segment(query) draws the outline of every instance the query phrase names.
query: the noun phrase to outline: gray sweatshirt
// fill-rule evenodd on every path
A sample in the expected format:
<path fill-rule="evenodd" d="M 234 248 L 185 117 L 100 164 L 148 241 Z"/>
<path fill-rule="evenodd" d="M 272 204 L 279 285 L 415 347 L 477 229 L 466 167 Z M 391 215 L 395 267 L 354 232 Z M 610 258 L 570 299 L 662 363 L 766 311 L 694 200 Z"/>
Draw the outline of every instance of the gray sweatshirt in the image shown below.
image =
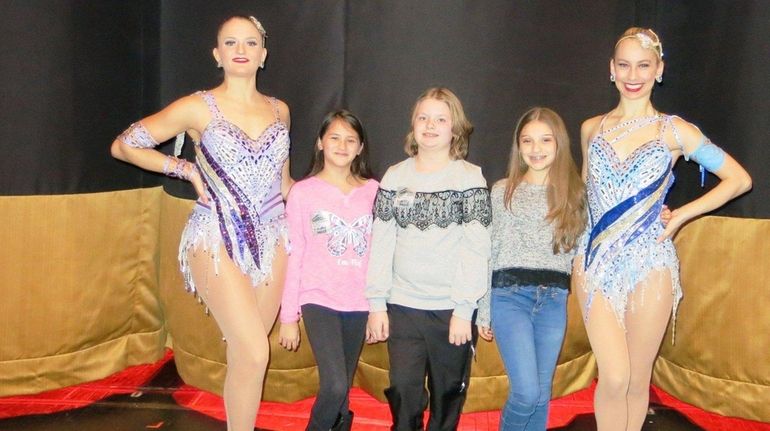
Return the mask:
<path fill-rule="evenodd" d="M 453 315 L 470 321 L 478 301 L 489 290 L 488 276 L 491 245 L 487 227 L 492 220 L 488 189 L 480 168 L 463 160 L 452 161 L 444 168 L 436 172 L 420 173 L 415 170 L 414 160 L 410 158 L 389 168 L 382 180 L 375 203 L 371 253 L 367 277 L 366 297 L 369 301 L 371 311 L 386 311 L 386 302 L 423 310 L 454 309 Z"/>

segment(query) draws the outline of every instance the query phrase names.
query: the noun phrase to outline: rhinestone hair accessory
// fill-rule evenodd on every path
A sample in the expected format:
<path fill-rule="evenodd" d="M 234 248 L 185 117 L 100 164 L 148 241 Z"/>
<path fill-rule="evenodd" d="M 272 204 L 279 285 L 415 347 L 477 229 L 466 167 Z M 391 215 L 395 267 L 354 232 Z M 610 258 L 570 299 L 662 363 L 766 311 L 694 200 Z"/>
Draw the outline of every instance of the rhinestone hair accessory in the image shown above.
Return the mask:
<path fill-rule="evenodd" d="M 621 37 L 617 42 L 615 46 L 616 49 L 621 42 L 626 39 L 635 38 L 640 44 L 644 49 L 649 49 L 654 51 L 660 60 L 664 57 L 663 49 L 662 48 L 662 44 L 656 34 L 650 29 L 648 29 L 643 32 L 639 32 Z M 654 38 L 659 40 L 657 42 L 649 35 L 645 32 L 649 32 L 656 37 Z"/>
<path fill-rule="evenodd" d="M 253 16 L 248 16 L 248 18 L 257 29 L 264 39 L 268 37 L 265 29 L 259 20 Z"/>

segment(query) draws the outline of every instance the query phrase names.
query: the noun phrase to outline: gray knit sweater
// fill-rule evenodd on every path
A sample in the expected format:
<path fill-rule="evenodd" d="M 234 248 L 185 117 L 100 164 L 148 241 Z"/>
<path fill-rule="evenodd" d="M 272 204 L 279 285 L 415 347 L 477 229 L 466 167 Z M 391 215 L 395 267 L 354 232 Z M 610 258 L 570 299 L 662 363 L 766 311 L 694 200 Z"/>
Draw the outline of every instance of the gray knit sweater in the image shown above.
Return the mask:
<path fill-rule="evenodd" d="M 572 265 L 575 249 L 567 253 L 554 254 L 552 248 L 553 226 L 544 219 L 548 213 L 547 194 L 547 186 L 530 184 L 525 182 L 520 183 L 512 195 L 510 210 L 504 206 L 505 181 L 501 180 L 494 185 L 491 194 L 493 220 L 489 228 L 492 246 L 491 271 L 511 268 L 544 269 L 567 273 L 571 273 Z M 479 316 L 477 322 L 480 326 L 489 326 L 489 293 L 479 302 Z"/>

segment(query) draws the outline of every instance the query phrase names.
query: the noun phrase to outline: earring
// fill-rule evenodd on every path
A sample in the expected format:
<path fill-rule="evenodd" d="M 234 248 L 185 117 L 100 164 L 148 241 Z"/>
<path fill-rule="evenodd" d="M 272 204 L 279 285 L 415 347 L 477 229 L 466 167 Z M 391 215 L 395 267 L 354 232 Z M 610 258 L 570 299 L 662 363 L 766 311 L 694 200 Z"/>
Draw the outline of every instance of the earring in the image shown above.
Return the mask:
<path fill-rule="evenodd" d="M 611 82 L 615 82 L 616 79 L 614 74 L 610 74 L 610 80 Z"/>
<path fill-rule="evenodd" d="M 663 81 L 662 75 L 660 75 L 655 78 L 655 79 L 657 83 L 662 83 Z"/>
<path fill-rule="evenodd" d="M 217 61 L 216 67 L 221 69 L 222 67 L 222 63 L 219 61 Z"/>
<path fill-rule="evenodd" d="M 264 61 L 261 62 L 259 67 L 262 69 L 264 69 L 265 65 Z"/>

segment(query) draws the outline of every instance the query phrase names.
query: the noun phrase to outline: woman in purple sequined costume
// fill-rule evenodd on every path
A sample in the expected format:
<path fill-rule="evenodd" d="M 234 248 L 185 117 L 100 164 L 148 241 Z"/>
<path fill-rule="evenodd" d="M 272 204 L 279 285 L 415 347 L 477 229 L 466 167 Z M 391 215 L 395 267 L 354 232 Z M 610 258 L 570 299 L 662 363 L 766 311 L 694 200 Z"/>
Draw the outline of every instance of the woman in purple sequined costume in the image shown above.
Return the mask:
<path fill-rule="evenodd" d="M 289 135 L 289 109 L 283 102 L 257 92 L 257 70 L 263 66 L 267 53 L 265 46 L 266 33 L 260 22 L 253 17 L 235 16 L 225 21 L 219 29 L 213 56 L 224 72 L 224 82 L 216 88 L 181 98 L 161 111 L 134 124 L 112 144 L 112 156 L 145 169 L 188 180 L 192 183 L 199 197 L 182 236 L 179 258 L 187 289 L 199 295 L 213 315 L 227 342 L 227 373 L 224 388 L 224 395 L 229 431 L 252 430 L 258 410 L 269 354 L 268 334 L 277 315 L 284 281 L 287 257 L 283 199 L 292 183 L 288 173 Z M 161 154 L 152 148 L 184 131 L 195 141 L 196 164 Z"/>
<path fill-rule="evenodd" d="M 610 76 L 620 95 L 619 105 L 607 114 L 597 116 L 584 122 L 580 131 L 584 163 L 583 170 L 589 206 L 589 224 L 580 254 L 575 260 L 573 280 L 591 346 L 598 364 L 599 378 L 594 401 L 598 431 L 640 430 L 646 416 L 652 367 L 668 323 L 682 294 L 679 282 L 679 265 L 671 237 L 686 221 L 712 210 L 751 188 L 751 178 L 737 162 L 709 141 L 696 126 L 678 117 L 659 113 L 649 100 L 656 81 L 661 82 L 664 67 L 662 46 L 656 34 L 650 29 L 630 28 L 618 39 L 610 66 Z M 674 180 L 671 168 L 681 156 L 693 160 L 719 177 L 720 183 L 701 197 L 671 212 L 671 217 L 665 228 L 659 220 L 666 194 Z"/>

